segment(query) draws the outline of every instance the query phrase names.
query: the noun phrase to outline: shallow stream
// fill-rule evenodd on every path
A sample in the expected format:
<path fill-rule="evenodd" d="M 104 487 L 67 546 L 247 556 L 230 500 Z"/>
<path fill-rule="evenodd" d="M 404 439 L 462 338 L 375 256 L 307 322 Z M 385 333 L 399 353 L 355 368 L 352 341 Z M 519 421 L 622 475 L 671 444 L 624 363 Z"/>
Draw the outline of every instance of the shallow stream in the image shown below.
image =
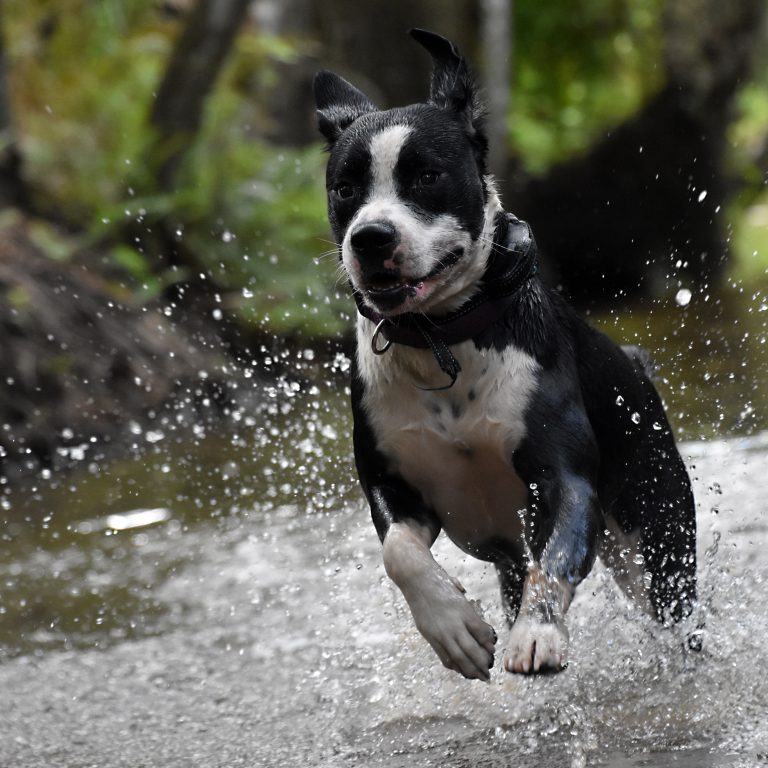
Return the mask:
<path fill-rule="evenodd" d="M 351 456 L 344 358 L 323 362 L 309 350 L 286 352 L 293 374 L 276 379 L 257 371 L 250 405 L 233 407 L 222 424 L 180 428 L 172 413 L 148 428 L 135 425 L 130 457 L 106 463 L 94 460 L 91 445 L 77 447 L 78 471 L 47 473 L 2 486 L 0 518 L 0 767 L 8 766 L 473 766 L 697 766 L 768 766 L 768 519 L 764 513 L 768 473 L 768 298 L 734 288 L 721 296 L 595 320 L 615 337 L 648 347 L 659 365 L 660 384 L 694 481 L 699 517 L 700 613 L 706 624 L 703 652 L 685 655 L 678 633 L 660 630 L 623 598 L 599 565 L 583 584 L 570 611 L 571 663 L 560 675 L 526 678 L 503 673 L 499 654 L 490 685 L 467 681 L 443 669 L 415 630 L 402 600 L 384 576 L 378 543 L 356 484 Z M 492 570 L 439 540 L 436 555 L 464 584 L 496 626 L 503 626 Z"/>

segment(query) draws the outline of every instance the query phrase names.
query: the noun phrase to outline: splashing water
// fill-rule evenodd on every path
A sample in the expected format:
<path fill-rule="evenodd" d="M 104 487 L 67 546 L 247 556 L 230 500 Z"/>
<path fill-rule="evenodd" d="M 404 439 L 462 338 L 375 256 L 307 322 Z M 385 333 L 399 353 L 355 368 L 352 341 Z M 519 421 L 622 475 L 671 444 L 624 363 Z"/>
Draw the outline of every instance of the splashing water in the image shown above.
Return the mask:
<path fill-rule="evenodd" d="M 378 543 L 354 477 L 348 441 L 350 426 L 344 388 L 329 370 L 319 381 L 288 377 L 260 385 L 261 401 L 251 408 L 234 408 L 226 432 L 199 424 L 182 440 L 165 424 L 161 441 L 139 440 L 144 452 L 136 460 L 84 467 L 80 476 L 43 476 L 3 494 L 5 522 L 0 539 L 0 689 L 4 706 L 0 765 L 90 764 L 98 753 L 99 765 L 344 766 L 610 766 L 713 768 L 762 765 L 768 753 L 768 688 L 763 679 L 768 631 L 768 525 L 763 512 L 768 433 L 747 429 L 728 439 L 689 440 L 681 446 L 692 475 L 698 505 L 700 608 L 684 628 L 662 630 L 623 597 L 599 563 L 581 586 L 570 611 L 571 663 L 560 675 L 527 678 L 506 674 L 500 662 L 505 635 L 493 568 L 464 556 L 442 537 L 435 546 L 436 558 L 458 577 L 500 633 L 491 684 L 466 681 L 443 668 L 415 629 L 407 607 L 384 573 Z M 697 388 L 688 404 L 687 435 L 695 439 L 707 423 Z M 685 652 L 684 634 L 703 623 L 703 651 Z M 324 364 L 301 351 L 303 366 Z M 342 373 L 349 362 L 340 357 L 332 365 Z M 675 400 L 677 375 L 667 385 Z"/>

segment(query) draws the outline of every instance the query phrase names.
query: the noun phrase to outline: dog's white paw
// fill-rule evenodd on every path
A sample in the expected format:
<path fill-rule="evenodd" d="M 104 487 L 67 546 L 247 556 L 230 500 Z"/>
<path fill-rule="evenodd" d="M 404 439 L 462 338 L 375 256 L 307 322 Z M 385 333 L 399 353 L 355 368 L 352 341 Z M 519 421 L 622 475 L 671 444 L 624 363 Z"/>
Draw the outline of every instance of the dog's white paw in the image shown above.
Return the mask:
<path fill-rule="evenodd" d="M 493 665 L 496 634 L 492 626 L 484 621 L 455 585 L 444 585 L 440 595 L 432 594 L 422 600 L 414 600 L 410 606 L 417 628 L 432 647 L 445 667 L 458 672 L 467 678 L 488 681 L 490 677 L 489 670 Z"/>
<path fill-rule="evenodd" d="M 568 639 L 567 627 L 561 622 L 544 623 L 522 615 L 513 625 L 504 652 L 504 667 L 508 672 L 528 674 L 549 671 L 559 671 L 567 665 Z"/>

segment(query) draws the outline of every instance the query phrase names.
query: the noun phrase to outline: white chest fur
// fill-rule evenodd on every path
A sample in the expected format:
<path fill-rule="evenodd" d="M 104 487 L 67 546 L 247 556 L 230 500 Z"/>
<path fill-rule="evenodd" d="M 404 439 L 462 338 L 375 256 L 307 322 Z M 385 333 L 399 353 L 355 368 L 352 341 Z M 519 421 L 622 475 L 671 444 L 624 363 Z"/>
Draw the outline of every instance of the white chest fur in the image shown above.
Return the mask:
<path fill-rule="evenodd" d="M 360 370 L 366 384 L 365 408 L 381 451 L 392 462 L 392 468 L 420 493 L 426 504 L 437 514 L 447 534 L 459 546 L 469 551 L 496 537 L 519 542 L 522 534 L 521 520 L 517 512 L 525 507 L 527 490 L 512 468 L 512 454 L 525 436 L 524 414 L 537 377 L 537 363 L 520 349 L 478 351 L 470 340 L 451 348 L 463 368 L 452 389 L 430 392 L 423 388 L 444 386 L 446 379 L 430 352 L 394 345 L 384 356 L 375 356 L 369 348 L 373 325 L 360 317 L 358 328 L 358 357 Z"/>

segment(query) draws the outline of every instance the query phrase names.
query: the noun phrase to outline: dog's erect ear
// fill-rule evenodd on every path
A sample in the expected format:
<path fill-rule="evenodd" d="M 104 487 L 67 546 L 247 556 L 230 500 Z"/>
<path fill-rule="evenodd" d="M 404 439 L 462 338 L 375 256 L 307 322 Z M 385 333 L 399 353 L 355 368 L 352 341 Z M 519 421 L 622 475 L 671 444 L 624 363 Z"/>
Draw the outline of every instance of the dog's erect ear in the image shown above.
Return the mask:
<path fill-rule="evenodd" d="M 314 93 L 317 107 L 318 127 L 323 136 L 332 144 L 336 141 L 342 132 L 355 120 L 362 114 L 378 109 L 364 94 L 344 79 L 332 72 L 324 70 L 316 74 L 314 80 Z"/>
<path fill-rule="evenodd" d="M 409 34 L 430 53 L 433 63 L 429 100 L 438 107 L 465 114 L 472 129 L 479 132 L 484 111 L 478 99 L 478 90 L 467 64 L 455 45 L 445 38 L 432 32 L 421 29 L 411 29 Z"/>

